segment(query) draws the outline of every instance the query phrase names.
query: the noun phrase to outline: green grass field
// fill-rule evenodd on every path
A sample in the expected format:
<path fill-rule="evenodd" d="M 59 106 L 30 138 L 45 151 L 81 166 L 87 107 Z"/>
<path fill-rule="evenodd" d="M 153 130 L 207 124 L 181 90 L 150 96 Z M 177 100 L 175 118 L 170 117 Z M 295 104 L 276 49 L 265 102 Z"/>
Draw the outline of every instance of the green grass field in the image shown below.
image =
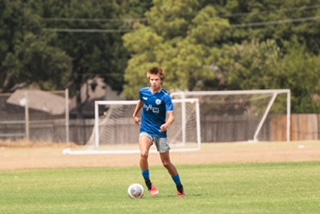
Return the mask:
<path fill-rule="evenodd" d="M 1 171 L 0 176 L 0 214 L 28 213 L 37 214 L 42 213 L 91 214 L 108 213 L 145 213 L 160 214 L 182 213 L 186 214 L 209 213 L 250 213 L 254 214 L 263 213 L 281 214 L 290 213 L 302 213 L 311 214 L 320 212 L 320 162 L 301 162 L 299 163 L 270 163 L 248 164 L 224 164 L 193 166 L 178 166 L 188 196 L 184 198 L 177 198 L 174 184 L 166 170 L 162 167 L 151 167 L 151 175 L 154 182 L 160 190 L 160 196 L 153 198 L 147 192 L 143 199 L 130 199 L 127 194 L 127 187 L 132 183 L 143 183 L 139 168 L 100 168 L 56 169 Z"/>

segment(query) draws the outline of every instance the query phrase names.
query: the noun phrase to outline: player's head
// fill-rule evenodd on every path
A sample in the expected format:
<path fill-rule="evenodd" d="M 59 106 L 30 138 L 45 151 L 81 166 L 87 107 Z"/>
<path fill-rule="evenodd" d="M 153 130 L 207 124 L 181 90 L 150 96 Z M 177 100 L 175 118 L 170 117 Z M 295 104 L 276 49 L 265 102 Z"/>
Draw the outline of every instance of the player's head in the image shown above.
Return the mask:
<path fill-rule="evenodd" d="M 159 67 L 154 67 L 150 69 L 147 74 L 147 76 L 150 80 L 150 76 L 153 75 L 158 75 L 160 77 L 161 83 L 163 83 L 165 79 L 165 73 L 164 69 L 163 69 Z"/>

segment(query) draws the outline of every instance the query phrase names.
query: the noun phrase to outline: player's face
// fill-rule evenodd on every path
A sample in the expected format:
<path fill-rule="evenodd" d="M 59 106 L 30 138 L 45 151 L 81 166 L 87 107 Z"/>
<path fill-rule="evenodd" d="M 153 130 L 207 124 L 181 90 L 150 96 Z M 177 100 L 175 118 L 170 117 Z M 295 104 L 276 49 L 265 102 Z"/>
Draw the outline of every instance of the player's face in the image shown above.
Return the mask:
<path fill-rule="evenodd" d="M 149 77 L 149 79 L 151 86 L 153 90 L 157 90 L 161 88 L 162 84 L 162 82 L 159 75 L 153 74 L 152 73 Z"/>

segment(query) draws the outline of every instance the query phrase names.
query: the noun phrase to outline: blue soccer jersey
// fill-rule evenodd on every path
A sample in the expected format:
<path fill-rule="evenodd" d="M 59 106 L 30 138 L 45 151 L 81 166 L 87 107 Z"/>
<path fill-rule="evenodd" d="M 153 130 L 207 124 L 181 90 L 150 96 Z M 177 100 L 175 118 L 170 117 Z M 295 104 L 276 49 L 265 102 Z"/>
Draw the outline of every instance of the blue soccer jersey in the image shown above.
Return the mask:
<path fill-rule="evenodd" d="M 140 100 L 144 103 L 143 107 L 142 120 L 140 132 L 145 132 L 156 138 L 163 138 L 167 137 L 167 132 L 160 132 L 160 126 L 166 122 L 166 112 L 173 112 L 174 108 L 170 94 L 166 90 L 162 89 L 159 93 L 153 94 L 150 87 L 145 87 L 140 90 Z"/>

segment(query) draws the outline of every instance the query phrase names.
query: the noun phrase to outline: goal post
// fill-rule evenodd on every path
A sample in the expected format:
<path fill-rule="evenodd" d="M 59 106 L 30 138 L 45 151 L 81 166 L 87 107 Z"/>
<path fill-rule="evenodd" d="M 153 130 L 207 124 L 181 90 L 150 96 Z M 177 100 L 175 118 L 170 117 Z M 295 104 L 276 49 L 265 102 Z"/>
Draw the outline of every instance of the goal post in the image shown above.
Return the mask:
<path fill-rule="evenodd" d="M 62 153 L 67 154 L 76 155 L 93 154 L 133 154 L 140 153 L 138 143 L 139 131 L 140 127 L 134 123 L 132 116 L 138 100 L 124 100 L 104 101 L 95 101 L 95 117 L 93 131 L 84 149 L 78 150 L 65 149 Z M 196 98 L 190 98 L 186 99 L 173 99 L 173 103 L 175 107 L 175 122 L 170 127 L 167 133 L 168 135 L 168 139 L 172 152 L 186 152 L 199 151 L 201 148 L 200 111 L 199 100 Z M 150 149 L 150 153 L 156 153 L 156 147 L 154 146 Z"/>
<path fill-rule="evenodd" d="M 202 136 L 202 142 L 239 142 L 248 141 L 252 142 L 265 141 L 285 141 L 290 142 L 291 134 L 290 130 L 291 124 L 291 93 L 289 89 L 269 89 L 267 90 L 240 90 L 218 91 L 182 91 L 170 93 L 174 99 L 179 99 L 198 98 L 199 100 L 201 115 L 201 126 L 203 131 Z"/>

